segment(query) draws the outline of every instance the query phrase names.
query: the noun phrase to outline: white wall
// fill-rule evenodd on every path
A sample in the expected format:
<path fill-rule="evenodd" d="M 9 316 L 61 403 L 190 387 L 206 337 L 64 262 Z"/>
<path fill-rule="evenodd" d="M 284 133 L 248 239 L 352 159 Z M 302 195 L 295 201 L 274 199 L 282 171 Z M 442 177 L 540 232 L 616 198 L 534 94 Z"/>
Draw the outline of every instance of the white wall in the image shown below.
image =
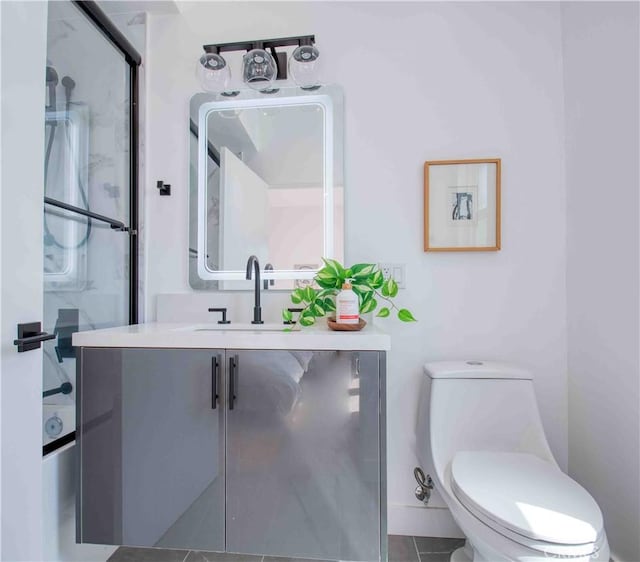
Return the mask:
<path fill-rule="evenodd" d="M 187 275 L 188 99 L 199 90 L 193 67 L 204 43 L 314 33 L 327 66 L 326 79 L 344 86 L 346 102 L 346 169 L 345 212 L 347 261 L 405 262 L 408 288 L 399 297 L 420 319 L 417 325 L 404 325 L 392 320 L 385 323 L 394 338 L 388 373 L 388 431 L 389 531 L 434 534 L 455 532 L 443 510 L 422 509 L 413 498 L 413 437 L 421 368 L 424 361 L 444 358 L 477 357 L 516 361 L 533 369 L 543 419 L 553 451 L 564 468 L 567 460 L 565 242 L 565 192 L 563 182 L 563 113 L 560 6 L 540 3 L 253 3 L 182 3 L 178 16 L 151 16 L 149 22 L 147 139 L 146 272 L 148 320 L 153 320 L 156 294 L 190 292 Z M 484 254 L 425 254 L 422 249 L 422 163 L 428 159 L 485 157 L 503 158 L 503 251 Z M 154 186 L 158 178 L 172 184 L 172 197 L 159 197 Z M 225 302 L 230 296 L 210 295 L 207 302 Z"/>
<path fill-rule="evenodd" d="M 640 176 L 638 168 L 639 146 L 639 5 L 635 3 L 606 3 L 568 4 L 563 10 L 564 58 L 566 124 L 567 238 L 569 401 L 569 473 L 590 490 L 602 508 L 614 560 L 640 561 L 640 361 L 639 352 L 640 330 L 640 235 L 638 220 Z"/>

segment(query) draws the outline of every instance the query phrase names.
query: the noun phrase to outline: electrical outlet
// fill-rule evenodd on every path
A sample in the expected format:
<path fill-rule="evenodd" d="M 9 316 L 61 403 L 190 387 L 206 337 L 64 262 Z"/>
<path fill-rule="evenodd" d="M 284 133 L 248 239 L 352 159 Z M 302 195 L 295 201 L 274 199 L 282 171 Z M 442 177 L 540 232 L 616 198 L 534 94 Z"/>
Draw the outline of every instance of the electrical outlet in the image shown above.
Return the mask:
<path fill-rule="evenodd" d="M 406 277 L 405 264 L 393 263 L 379 263 L 378 265 L 383 274 L 384 278 L 393 277 L 397 284 L 400 289 L 406 289 Z"/>

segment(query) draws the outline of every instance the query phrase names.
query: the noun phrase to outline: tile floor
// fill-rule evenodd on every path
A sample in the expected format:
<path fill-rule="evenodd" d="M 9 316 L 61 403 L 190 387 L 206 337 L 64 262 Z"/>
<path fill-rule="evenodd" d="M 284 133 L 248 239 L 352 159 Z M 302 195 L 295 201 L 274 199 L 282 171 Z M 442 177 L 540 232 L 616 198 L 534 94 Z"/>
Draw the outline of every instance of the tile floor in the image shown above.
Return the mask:
<path fill-rule="evenodd" d="M 312 561 L 307 561 L 300 559 L 265 556 L 258 556 L 166 549 L 120 547 L 109 559 L 108 562 L 323 562 L 318 560 Z M 400 536 L 396 535 L 389 535 L 389 562 L 448 562 L 450 553 L 464 543 L 463 539 Z"/>

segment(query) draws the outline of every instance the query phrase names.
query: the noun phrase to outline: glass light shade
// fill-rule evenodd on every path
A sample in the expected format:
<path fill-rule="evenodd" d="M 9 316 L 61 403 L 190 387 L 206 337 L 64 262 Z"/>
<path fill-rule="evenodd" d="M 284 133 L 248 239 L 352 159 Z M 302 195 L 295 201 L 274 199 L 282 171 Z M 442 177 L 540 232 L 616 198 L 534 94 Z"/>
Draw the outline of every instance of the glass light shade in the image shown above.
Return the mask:
<path fill-rule="evenodd" d="M 225 91 L 229 83 L 231 76 L 230 69 L 226 61 L 221 55 L 213 53 L 206 53 L 199 58 L 196 66 L 198 79 L 203 89 L 210 92 L 221 92 Z"/>
<path fill-rule="evenodd" d="M 318 87 L 320 83 L 319 71 L 321 69 L 319 56 L 320 56 L 319 50 L 314 45 L 303 45 L 296 48 L 293 52 L 289 60 L 289 73 L 297 85 L 304 89 L 314 89 Z"/>
<path fill-rule="evenodd" d="M 271 89 L 277 73 L 277 69 L 275 61 L 271 55 L 266 51 L 262 49 L 254 49 L 243 55 L 243 79 L 245 83 L 255 90 L 263 91 Z"/>

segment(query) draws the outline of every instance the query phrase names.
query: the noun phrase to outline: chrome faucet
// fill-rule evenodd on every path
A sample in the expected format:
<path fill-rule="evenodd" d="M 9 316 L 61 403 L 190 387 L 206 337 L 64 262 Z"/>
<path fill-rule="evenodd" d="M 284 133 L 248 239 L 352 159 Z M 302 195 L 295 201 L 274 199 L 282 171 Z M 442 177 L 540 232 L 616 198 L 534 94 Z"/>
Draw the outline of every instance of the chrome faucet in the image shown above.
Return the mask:
<path fill-rule="evenodd" d="M 274 279 L 268 280 L 265 279 L 263 282 L 263 289 L 268 291 L 269 287 L 269 286 L 273 286 L 275 284 L 275 280 Z M 267 263 L 264 268 L 264 272 L 270 271 L 274 271 L 274 267 L 271 263 Z"/>
<path fill-rule="evenodd" d="M 263 324 L 261 316 L 260 289 L 260 267 L 258 259 L 255 255 L 252 255 L 248 258 L 246 270 L 246 279 L 251 281 L 253 272 L 254 284 L 254 318 L 251 323 L 254 324 Z"/>

